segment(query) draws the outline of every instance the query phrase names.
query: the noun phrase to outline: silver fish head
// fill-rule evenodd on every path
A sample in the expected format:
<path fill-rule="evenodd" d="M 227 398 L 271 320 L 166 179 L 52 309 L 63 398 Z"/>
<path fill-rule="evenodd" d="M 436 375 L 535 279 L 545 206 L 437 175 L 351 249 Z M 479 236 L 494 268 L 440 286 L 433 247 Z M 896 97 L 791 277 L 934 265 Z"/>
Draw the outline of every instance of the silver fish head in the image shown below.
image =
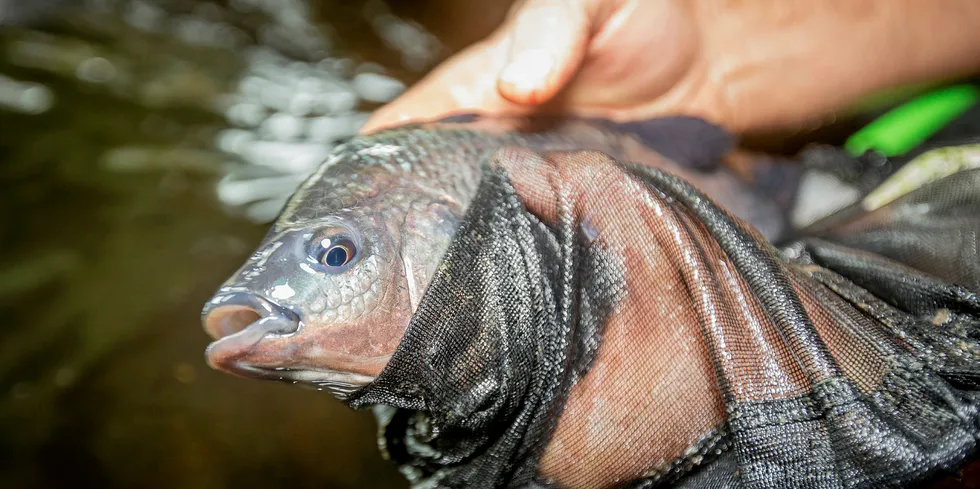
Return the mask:
<path fill-rule="evenodd" d="M 349 148 L 333 157 L 342 161 L 325 165 L 298 189 L 258 249 L 204 307 L 202 318 L 205 330 L 216 340 L 206 350 L 207 361 L 213 368 L 241 376 L 290 382 L 330 391 L 339 397 L 372 381 L 379 374 L 399 344 L 424 291 L 456 229 L 461 211 L 457 203 L 438 192 L 419 191 L 426 185 L 411 168 L 363 155 Z"/>

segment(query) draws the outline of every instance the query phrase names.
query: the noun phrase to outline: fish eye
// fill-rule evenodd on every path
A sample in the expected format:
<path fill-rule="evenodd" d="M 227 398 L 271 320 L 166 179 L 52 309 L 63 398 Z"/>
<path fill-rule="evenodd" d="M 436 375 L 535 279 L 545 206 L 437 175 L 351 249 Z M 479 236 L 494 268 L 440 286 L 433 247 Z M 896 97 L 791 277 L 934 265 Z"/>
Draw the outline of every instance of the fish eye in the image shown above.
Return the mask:
<path fill-rule="evenodd" d="M 356 255 L 356 248 L 353 242 L 345 238 L 334 239 L 326 240 L 322 243 L 323 251 L 319 259 L 320 263 L 330 268 L 337 268 L 342 267 L 352 261 Z"/>

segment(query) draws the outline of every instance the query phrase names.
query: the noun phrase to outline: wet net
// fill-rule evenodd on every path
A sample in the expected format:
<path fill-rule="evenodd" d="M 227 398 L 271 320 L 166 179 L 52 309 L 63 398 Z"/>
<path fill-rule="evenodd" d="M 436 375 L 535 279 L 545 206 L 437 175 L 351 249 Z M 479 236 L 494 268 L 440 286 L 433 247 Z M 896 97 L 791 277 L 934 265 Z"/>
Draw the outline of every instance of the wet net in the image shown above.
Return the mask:
<path fill-rule="evenodd" d="M 974 455 L 980 431 L 980 170 L 964 170 L 907 194 L 875 210 L 845 212 L 776 246 L 684 181 L 663 171 L 621 163 L 595 152 L 540 153 L 508 147 L 486 167 L 480 189 L 396 353 L 377 380 L 348 399 L 355 408 L 375 407 L 380 423 L 382 449 L 417 487 L 642 488 L 666 485 L 695 488 L 906 487 L 949 472 Z"/>

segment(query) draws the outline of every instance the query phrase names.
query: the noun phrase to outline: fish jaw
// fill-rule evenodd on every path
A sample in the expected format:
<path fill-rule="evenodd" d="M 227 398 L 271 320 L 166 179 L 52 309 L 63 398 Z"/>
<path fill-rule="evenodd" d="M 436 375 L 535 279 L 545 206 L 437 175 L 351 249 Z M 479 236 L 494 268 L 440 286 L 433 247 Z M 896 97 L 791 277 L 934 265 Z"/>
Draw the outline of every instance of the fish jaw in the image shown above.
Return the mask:
<path fill-rule="evenodd" d="M 290 328 L 300 329 L 297 320 L 275 312 L 263 317 L 258 317 L 255 308 L 238 306 L 236 302 L 255 302 L 255 296 L 231 295 L 214 298 L 227 303 L 205 311 L 205 329 L 209 332 L 240 327 L 231 323 L 245 321 L 249 315 L 258 318 L 240 330 L 227 336 L 218 336 L 205 352 L 207 363 L 214 369 L 241 377 L 301 384 L 321 390 L 325 389 L 341 399 L 350 392 L 370 383 L 385 365 L 390 355 L 371 359 L 327 357 L 321 354 L 317 362 L 303 363 L 296 355 L 301 345 L 309 342 L 297 341 L 297 332 L 288 332 Z M 345 365 L 359 364 L 360 368 L 343 371 L 321 365 Z"/>
<path fill-rule="evenodd" d="M 379 355 L 361 354 L 364 337 L 361 331 L 367 327 L 363 322 L 344 324 L 323 328 L 304 324 L 296 314 L 253 293 L 233 292 L 215 296 L 203 310 L 204 329 L 216 340 L 206 348 L 206 362 L 214 369 L 241 377 L 286 382 L 328 391 L 342 399 L 350 392 L 370 383 L 383 370 L 400 340 L 400 333 L 380 349 L 390 351 Z M 353 353 L 344 353 L 337 343 L 345 343 Z"/>
<path fill-rule="evenodd" d="M 327 273 L 309 260 L 308 245 L 319 241 L 315 225 L 307 225 L 270 235 L 242 268 L 225 283 L 205 306 L 201 316 L 204 330 L 216 340 L 206 349 L 207 363 L 217 370 L 243 377 L 286 382 L 329 391 L 341 398 L 351 391 L 369 383 L 379 374 L 400 342 L 411 316 L 411 300 L 399 257 L 383 239 L 363 244 L 364 257 L 340 273 Z"/>

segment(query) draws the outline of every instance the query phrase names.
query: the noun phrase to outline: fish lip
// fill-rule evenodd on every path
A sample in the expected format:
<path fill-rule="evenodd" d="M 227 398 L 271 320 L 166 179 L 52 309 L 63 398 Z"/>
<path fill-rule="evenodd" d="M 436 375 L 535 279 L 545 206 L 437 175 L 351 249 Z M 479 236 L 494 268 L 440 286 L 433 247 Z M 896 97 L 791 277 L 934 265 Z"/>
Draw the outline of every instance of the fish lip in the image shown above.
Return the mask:
<path fill-rule="evenodd" d="M 206 333 L 217 342 L 238 333 L 224 334 L 219 331 L 213 331 L 208 322 L 208 317 L 216 308 L 226 306 L 243 306 L 251 309 L 262 319 L 275 319 L 277 323 L 294 325 L 291 331 L 284 331 L 277 334 L 289 334 L 297 332 L 301 325 L 299 317 L 295 312 L 266 298 L 238 288 L 221 288 L 205 305 L 202 309 L 201 316 L 202 325 Z M 250 328 L 253 323 L 242 330 Z"/>

